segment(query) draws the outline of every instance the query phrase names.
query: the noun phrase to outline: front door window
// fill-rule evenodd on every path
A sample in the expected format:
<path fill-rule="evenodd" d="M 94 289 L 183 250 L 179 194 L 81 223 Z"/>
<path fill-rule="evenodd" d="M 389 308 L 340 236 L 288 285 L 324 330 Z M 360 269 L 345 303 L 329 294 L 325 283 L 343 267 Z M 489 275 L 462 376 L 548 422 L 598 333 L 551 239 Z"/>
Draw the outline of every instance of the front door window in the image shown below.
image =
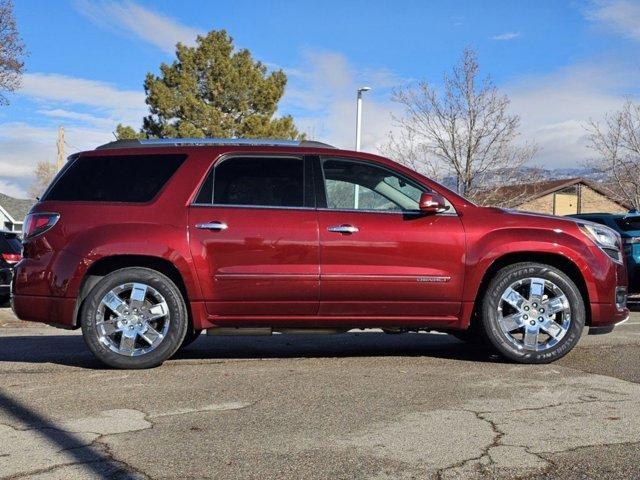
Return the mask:
<path fill-rule="evenodd" d="M 327 202 L 327 207 L 331 209 L 344 210 L 404 211 L 419 211 L 419 202 L 420 196 L 424 190 L 420 188 L 412 182 L 384 168 L 360 162 L 340 159 L 325 159 L 323 165 Z"/>

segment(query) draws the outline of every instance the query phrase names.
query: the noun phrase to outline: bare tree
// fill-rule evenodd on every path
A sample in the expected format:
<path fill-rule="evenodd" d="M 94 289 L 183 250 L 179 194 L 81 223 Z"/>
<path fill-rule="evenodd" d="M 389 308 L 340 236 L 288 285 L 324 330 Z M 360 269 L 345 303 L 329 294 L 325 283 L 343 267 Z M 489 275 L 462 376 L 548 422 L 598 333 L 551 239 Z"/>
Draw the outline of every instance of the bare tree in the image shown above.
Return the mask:
<path fill-rule="evenodd" d="M 34 199 L 41 196 L 54 178 L 57 172 L 57 167 L 55 163 L 46 161 L 41 161 L 36 166 L 34 170 L 34 181 L 29 189 L 29 197 Z"/>
<path fill-rule="evenodd" d="M 516 146 L 515 140 L 518 135 L 519 116 L 509 114 L 509 98 L 499 93 L 489 78 L 479 80 L 479 68 L 476 51 L 467 48 L 450 74 L 445 74 L 441 91 L 427 82 L 395 92 L 393 99 L 403 107 L 404 115 L 396 120 L 400 128 L 398 135 L 391 134 L 389 142 L 384 151 L 398 161 L 438 180 L 450 179 L 459 193 L 482 204 L 496 203 L 491 194 L 494 187 L 523 180 L 521 167 L 531 160 L 537 149 L 535 145 Z"/>
<path fill-rule="evenodd" d="M 586 126 L 589 136 L 589 147 L 596 153 L 596 157 L 586 161 L 587 165 L 597 171 L 605 174 L 610 180 L 613 193 L 621 199 L 640 211 L 640 105 L 634 104 L 631 100 L 627 100 L 620 111 L 606 116 L 602 124 L 593 120 Z"/>
<path fill-rule="evenodd" d="M 13 4 L 11 0 L 0 0 L 0 92 L 8 92 L 12 92 L 18 89 L 20 85 L 20 81 L 24 68 L 24 63 L 22 60 L 26 53 L 26 49 L 19 36 L 13 14 Z M 0 104 L 7 104 L 9 100 L 1 93 L 0 94 Z"/>

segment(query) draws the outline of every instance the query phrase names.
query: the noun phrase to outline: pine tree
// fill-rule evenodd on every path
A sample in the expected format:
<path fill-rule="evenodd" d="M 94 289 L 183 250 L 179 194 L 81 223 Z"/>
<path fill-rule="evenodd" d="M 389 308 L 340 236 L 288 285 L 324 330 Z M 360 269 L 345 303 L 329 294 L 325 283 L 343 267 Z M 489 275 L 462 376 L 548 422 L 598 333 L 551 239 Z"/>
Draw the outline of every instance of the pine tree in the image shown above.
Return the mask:
<path fill-rule="evenodd" d="M 160 76 L 148 73 L 144 83 L 146 102 L 150 108 L 150 115 L 144 118 L 141 131 L 137 133 L 133 128 L 119 125 L 116 134 L 121 139 L 139 138 L 192 137 L 265 137 L 283 139 L 303 138 L 296 128 L 291 116 L 274 118 L 278 103 L 283 95 L 287 79 L 282 69 L 269 72 L 263 63 L 254 60 L 247 49 L 235 50 L 232 38 L 222 29 L 197 38 L 197 44 L 191 47 L 178 43 L 176 47 L 176 60 L 170 65 L 164 64 L 160 65 Z"/>

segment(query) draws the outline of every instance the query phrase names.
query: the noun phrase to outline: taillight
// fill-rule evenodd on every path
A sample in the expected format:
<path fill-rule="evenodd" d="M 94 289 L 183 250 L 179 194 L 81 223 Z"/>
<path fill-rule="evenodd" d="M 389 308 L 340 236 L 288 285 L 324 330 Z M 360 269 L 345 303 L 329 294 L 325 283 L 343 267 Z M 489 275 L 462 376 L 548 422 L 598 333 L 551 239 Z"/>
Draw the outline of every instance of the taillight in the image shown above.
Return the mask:
<path fill-rule="evenodd" d="M 2 253 L 1 255 L 5 262 L 10 264 L 14 264 L 18 262 L 22 259 L 22 255 L 21 254 L 9 253 Z"/>
<path fill-rule="evenodd" d="M 56 224 L 60 217 L 60 215 L 56 213 L 34 213 L 28 215 L 25 219 L 23 227 L 23 236 L 25 240 L 41 234 L 49 230 Z"/>

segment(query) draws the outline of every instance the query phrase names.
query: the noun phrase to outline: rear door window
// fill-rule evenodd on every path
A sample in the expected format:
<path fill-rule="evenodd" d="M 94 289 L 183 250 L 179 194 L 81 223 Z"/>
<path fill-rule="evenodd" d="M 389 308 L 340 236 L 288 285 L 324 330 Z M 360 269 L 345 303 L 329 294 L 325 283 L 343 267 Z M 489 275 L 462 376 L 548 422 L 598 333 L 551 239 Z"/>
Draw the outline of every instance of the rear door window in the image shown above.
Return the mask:
<path fill-rule="evenodd" d="M 292 157 L 233 157 L 222 161 L 216 165 L 205 181 L 195 202 L 199 204 L 210 204 L 236 206 L 293 207 L 302 207 L 304 203 L 304 164 L 302 158 Z"/>
<path fill-rule="evenodd" d="M 125 202 L 142 203 L 150 201 L 155 197 L 184 161 L 187 155 L 157 155 L 82 156 L 72 162 L 44 195 L 43 200 L 62 201 L 110 202 Z"/>

